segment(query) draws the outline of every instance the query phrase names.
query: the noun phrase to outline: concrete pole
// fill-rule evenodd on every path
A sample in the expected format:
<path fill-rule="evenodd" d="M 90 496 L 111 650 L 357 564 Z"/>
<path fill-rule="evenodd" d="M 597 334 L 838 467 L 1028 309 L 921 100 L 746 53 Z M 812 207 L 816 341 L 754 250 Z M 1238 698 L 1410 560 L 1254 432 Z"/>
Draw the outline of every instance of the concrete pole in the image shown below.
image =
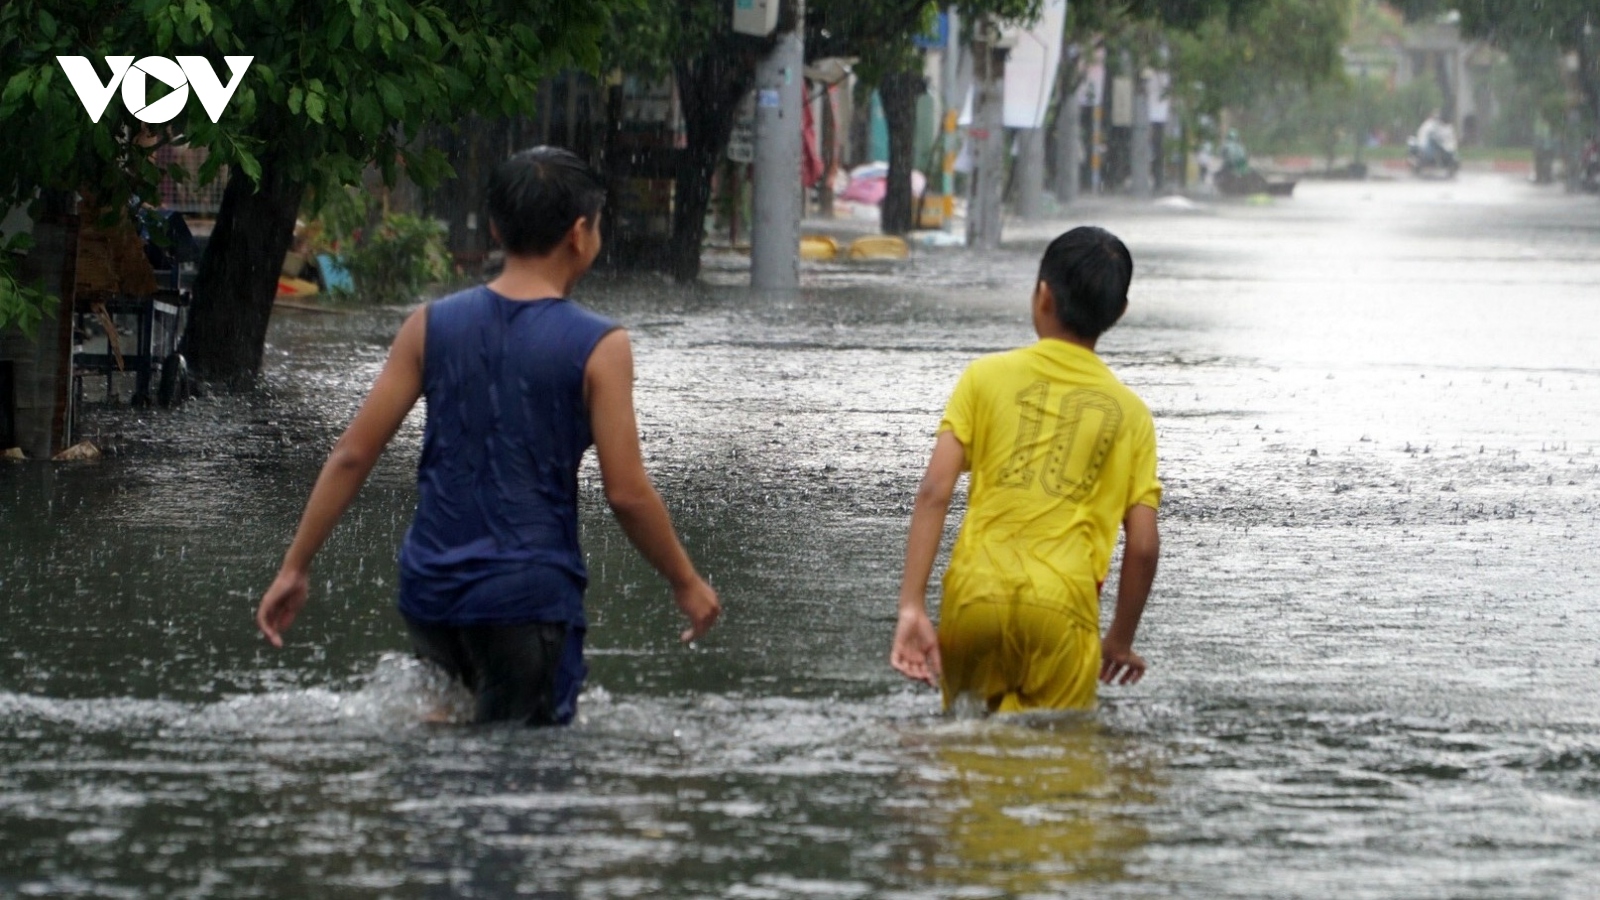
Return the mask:
<path fill-rule="evenodd" d="M 1103 130 L 1105 95 L 1111 91 L 1101 91 L 1096 93 L 1091 111 L 1090 154 L 1090 185 L 1092 194 L 1099 195 L 1103 189 L 1103 154 L 1105 140 Z"/>
<path fill-rule="evenodd" d="M 998 249 L 1001 238 L 1002 195 L 1004 182 L 1003 76 L 1007 51 L 986 39 L 974 41 L 975 104 L 973 128 L 968 132 L 976 147 L 969 203 L 967 245 L 981 249 Z"/>
<path fill-rule="evenodd" d="M 1076 93 L 1064 98 L 1058 107 L 1055 129 L 1056 145 L 1055 159 L 1056 163 L 1055 192 L 1057 201 L 1063 205 L 1069 205 L 1078 199 L 1080 186 L 1079 177 L 1081 156 L 1080 117 L 1081 111 Z"/>
<path fill-rule="evenodd" d="M 1015 213 L 1023 220 L 1034 221 L 1044 218 L 1045 133 L 1042 128 L 1019 129 L 1017 136 L 1018 146 L 1017 168 L 1014 180 Z"/>
<path fill-rule="evenodd" d="M 957 126 L 961 106 L 965 98 L 959 82 L 960 58 L 960 21 L 956 8 L 952 6 L 947 9 L 947 31 L 943 56 L 942 89 L 943 113 L 941 117 L 941 140 L 943 151 L 941 159 L 940 185 L 941 201 L 943 205 L 941 223 L 943 231 L 950 232 L 953 228 L 953 199 L 955 192 L 955 162 L 959 149 Z"/>
<path fill-rule="evenodd" d="M 751 287 L 766 290 L 791 290 L 799 288 L 799 248 L 803 190 L 800 179 L 802 165 L 803 67 L 804 0 L 797 0 L 794 29 L 779 34 L 772 52 L 758 65 L 755 84 L 757 97 L 754 143 L 753 215 L 751 238 Z"/>
<path fill-rule="evenodd" d="M 1152 174 L 1152 135 L 1148 89 L 1149 78 L 1137 61 L 1132 71 L 1133 83 L 1133 121 L 1131 138 L 1132 144 L 1130 159 L 1132 170 L 1132 193 L 1135 198 L 1148 199 L 1153 195 Z"/>

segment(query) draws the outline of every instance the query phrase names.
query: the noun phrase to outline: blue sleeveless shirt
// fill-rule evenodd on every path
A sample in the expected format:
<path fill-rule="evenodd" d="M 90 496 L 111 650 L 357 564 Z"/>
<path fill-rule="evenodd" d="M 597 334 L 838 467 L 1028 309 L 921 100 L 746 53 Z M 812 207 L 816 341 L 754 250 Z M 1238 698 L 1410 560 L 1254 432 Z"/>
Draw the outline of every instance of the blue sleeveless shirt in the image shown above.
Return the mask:
<path fill-rule="evenodd" d="M 416 515 L 399 552 L 399 610 L 409 618 L 425 623 L 459 625 L 559 622 L 585 627 L 582 602 L 588 576 L 578 543 L 577 474 L 582 456 L 593 441 L 583 390 L 585 365 L 596 344 L 617 325 L 567 299 L 512 301 L 481 285 L 434 302 L 427 308 L 423 376 L 426 422 L 418 474 L 419 499 Z"/>

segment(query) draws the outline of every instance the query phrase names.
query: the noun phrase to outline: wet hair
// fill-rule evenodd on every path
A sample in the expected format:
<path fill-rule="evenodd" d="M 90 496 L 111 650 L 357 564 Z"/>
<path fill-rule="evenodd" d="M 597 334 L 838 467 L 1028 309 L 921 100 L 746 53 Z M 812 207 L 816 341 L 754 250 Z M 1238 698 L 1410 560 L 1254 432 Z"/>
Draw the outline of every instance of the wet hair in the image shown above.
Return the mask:
<path fill-rule="evenodd" d="M 1061 234 L 1050 243 L 1042 257 L 1038 278 L 1048 285 L 1054 297 L 1056 319 L 1064 327 L 1082 339 L 1095 340 L 1122 316 L 1127 306 L 1127 293 L 1134 269 L 1131 254 L 1121 240 L 1101 227 L 1081 226 Z"/>
<path fill-rule="evenodd" d="M 542 256 L 554 249 L 579 219 L 587 219 L 593 224 L 604 202 L 605 190 L 595 173 L 576 155 L 569 150 L 548 146 L 540 146 L 518 152 L 496 166 L 490 177 L 488 189 L 489 216 L 507 253 L 519 256 Z"/>

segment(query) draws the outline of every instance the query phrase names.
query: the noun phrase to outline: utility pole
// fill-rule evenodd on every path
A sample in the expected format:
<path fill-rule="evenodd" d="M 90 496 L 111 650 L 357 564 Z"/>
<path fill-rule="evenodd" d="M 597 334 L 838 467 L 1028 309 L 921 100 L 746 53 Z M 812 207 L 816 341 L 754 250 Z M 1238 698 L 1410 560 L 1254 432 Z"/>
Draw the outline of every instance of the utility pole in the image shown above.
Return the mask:
<path fill-rule="evenodd" d="M 1001 45 L 999 31 L 990 23 L 982 23 L 975 29 L 974 52 L 975 110 L 969 135 L 976 145 L 975 164 L 971 179 L 969 203 L 967 246 L 983 249 L 997 249 L 1000 243 L 1002 220 L 1002 197 L 1004 174 L 1003 78 L 1007 49 Z"/>
<path fill-rule="evenodd" d="M 797 290 L 799 283 L 799 249 L 803 191 L 800 181 L 802 163 L 803 65 L 804 0 L 794 0 L 794 16 L 789 30 L 779 33 L 772 51 L 757 67 L 754 176 L 752 206 L 751 286 L 760 290 Z"/>
<path fill-rule="evenodd" d="M 1033 221 L 1044 218 L 1043 203 L 1045 158 L 1045 134 L 1043 128 L 1024 128 L 1017 131 L 1018 150 L 1015 179 L 1015 209 L 1018 217 L 1024 220 Z"/>
<path fill-rule="evenodd" d="M 1096 195 L 1101 194 L 1103 187 L 1103 155 L 1104 145 L 1103 124 L 1104 92 L 1102 86 L 1105 79 L 1101 78 L 1098 82 L 1090 82 L 1092 99 L 1091 108 L 1090 167 L 1090 182 L 1091 192 Z"/>
<path fill-rule="evenodd" d="M 1076 87 L 1078 83 L 1078 50 L 1076 46 L 1065 47 L 1062 69 L 1057 82 L 1064 95 L 1059 98 L 1055 127 L 1056 149 L 1054 156 L 1056 167 L 1054 187 L 1057 201 L 1062 205 L 1069 205 L 1078 199 L 1080 167 L 1080 122 L 1081 108 Z"/>
<path fill-rule="evenodd" d="M 941 140 L 943 149 L 940 174 L 941 196 L 941 228 L 948 233 L 953 229 L 953 199 L 955 191 L 955 162 L 960 148 L 957 135 L 959 112 L 964 96 L 959 89 L 960 55 L 960 22 L 956 7 L 950 6 L 947 10 L 947 25 L 943 61 L 943 108 Z"/>
<path fill-rule="evenodd" d="M 1148 199 L 1153 195 L 1152 170 L 1151 124 L 1149 97 L 1149 78 L 1144 69 L 1142 61 L 1135 56 L 1129 69 L 1133 84 L 1132 99 L 1132 122 L 1130 163 L 1132 171 L 1131 185 L 1133 197 L 1140 199 Z M 1128 63 L 1130 57 L 1124 56 L 1124 63 Z"/>

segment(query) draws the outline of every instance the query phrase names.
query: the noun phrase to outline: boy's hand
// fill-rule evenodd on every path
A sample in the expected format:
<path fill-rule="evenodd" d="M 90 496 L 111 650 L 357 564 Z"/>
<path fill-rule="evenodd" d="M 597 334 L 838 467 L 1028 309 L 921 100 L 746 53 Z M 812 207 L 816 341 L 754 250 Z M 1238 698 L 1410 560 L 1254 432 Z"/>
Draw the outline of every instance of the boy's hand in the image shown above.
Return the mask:
<path fill-rule="evenodd" d="M 283 644 L 282 634 L 293 622 L 306 603 L 308 595 L 309 581 L 307 573 L 281 571 L 264 595 L 256 613 L 256 622 L 261 632 L 274 647 L 281 648 Z"/>
<path fill-rule="evenodd" d="M 1147 667 L 1146 661 L 1129 646 L 1107 639 L 1102 640 L 1102 663 L 1098 680 L 1105 684 L 1131 685 L 1138 682 L 1142 677 Z"/>
<path fill-rule="evenodd" d="M 679 609 L 690 619 L 690 627 L 683 631 L 680 638 L 683 643 L 688 643 L 704 635 L 714 624 L 720 616 L 721 608 L 719 599 L 713 588 L 701 578 L 697 577 L 683 588 L 674 588 L 674 597 Z"/>
<path fill-rule="evenodd" d="M 912 609 L 900 611 L 890 656 L 891 666 L 907 677 L 938 688 L 942 666 L 936 630 L 924 611 Z"/>

